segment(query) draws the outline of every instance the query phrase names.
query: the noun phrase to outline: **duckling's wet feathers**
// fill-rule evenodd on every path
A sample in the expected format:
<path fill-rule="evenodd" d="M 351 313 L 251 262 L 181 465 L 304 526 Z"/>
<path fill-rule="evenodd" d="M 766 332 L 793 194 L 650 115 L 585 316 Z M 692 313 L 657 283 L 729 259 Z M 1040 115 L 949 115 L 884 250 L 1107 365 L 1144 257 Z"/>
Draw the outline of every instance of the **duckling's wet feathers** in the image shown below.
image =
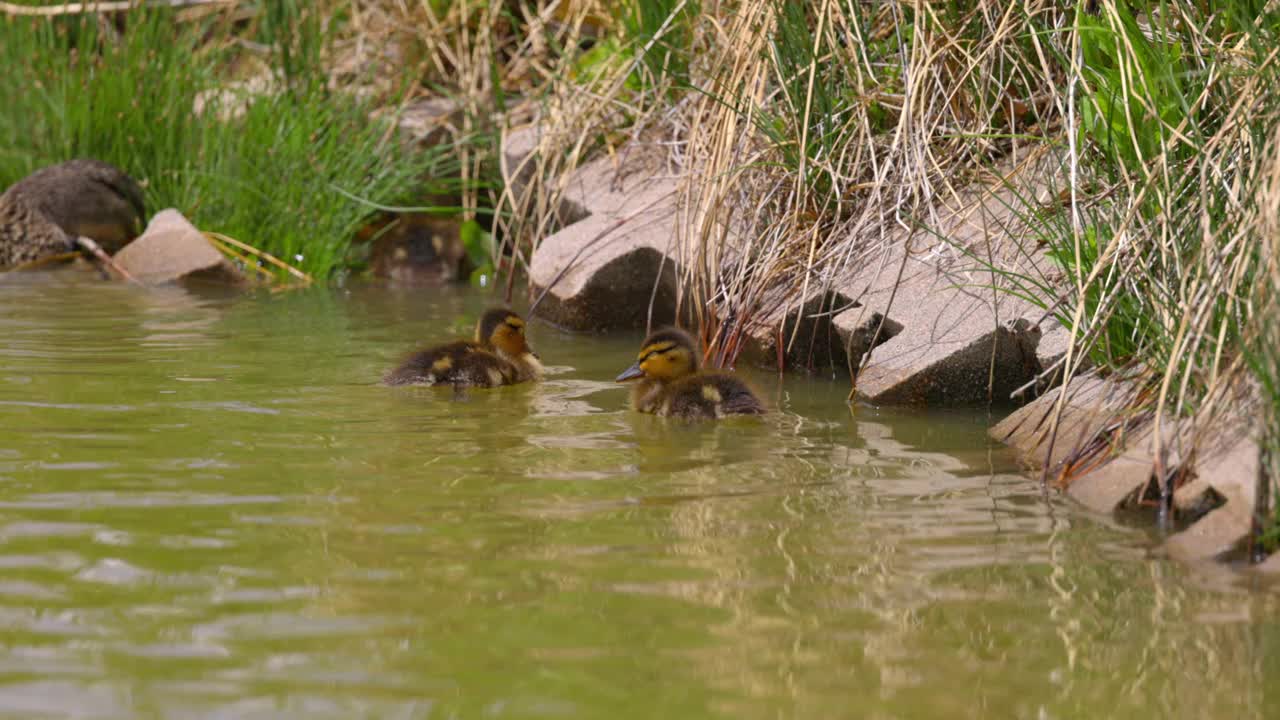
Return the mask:
<path fill-rule="evenodd" d="M 529 381 L 539 378 L 543 369 L 536 355 L 529 347 L 524 335 L 524 321 L 518 314 L 504 308 L 495 308 L 486 312 L 477 324 L 475 340 L 461 340 L 426 349 L 412 354 L 383 378 L 386 385 L 452 385 L 458 387 L 492 387 Z"/>
<path fill-rule="evenodd" d="M 705 372 L 673 382 L 660 397 L 662 405 L 657 411 L 649 411 L 664 416 L 686 419 L 717 418 L 737 414 L 763 414 L 765 410 L 761 402 L 744 382 L 731 374 Z"/>
<path fill-rule="evenodd" d="M 651 334 L 643 343 L 636 363 L 619 375 L 617 382 L 636 381 L 631 394 L 631 404 L 635 410 L 667 417 L 686 419 L 713 419 L 735 414 L 761 414 L 766 409 L 746 383 L 729 373 L 700 371 L 698 354 L 692 337 L 679 328 L 666 328 Z"/>

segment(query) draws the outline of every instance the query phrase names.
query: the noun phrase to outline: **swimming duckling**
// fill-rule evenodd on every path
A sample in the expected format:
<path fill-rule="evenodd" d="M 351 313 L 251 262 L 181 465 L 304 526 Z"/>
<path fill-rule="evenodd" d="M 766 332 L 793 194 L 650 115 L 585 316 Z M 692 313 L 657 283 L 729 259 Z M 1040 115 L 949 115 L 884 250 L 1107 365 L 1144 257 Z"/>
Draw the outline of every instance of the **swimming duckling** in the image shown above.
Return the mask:
<path fill-rule="evenodd" d="M 478 323 L 474 341 L 460 340 L 413 353 L 396 368 L 384 376 L 384 384 L 393 386 L 417 384 L 486 387 L 512 384 L 538 379 L 544 370 L 537 356 L 528 345 L 524 334 L 525 322 L 519 315 L 505 308 L 493 308 L 484 313 Z"/>
<path fill-rule="evenodd" d="M 677 328 L 667 328 L 652 333 L 644 342 L 636 362 L 616 378 L 617 383 L 638 379 L 631 391 L 631 405 L 636 411 L 684 419 L 712 419 L 734 414 L 761 414 L 765 412 L 763 404 L 743 381 L 728 372 L 699 372 L 699 361 L 694 342 L 689 334 Z"/>

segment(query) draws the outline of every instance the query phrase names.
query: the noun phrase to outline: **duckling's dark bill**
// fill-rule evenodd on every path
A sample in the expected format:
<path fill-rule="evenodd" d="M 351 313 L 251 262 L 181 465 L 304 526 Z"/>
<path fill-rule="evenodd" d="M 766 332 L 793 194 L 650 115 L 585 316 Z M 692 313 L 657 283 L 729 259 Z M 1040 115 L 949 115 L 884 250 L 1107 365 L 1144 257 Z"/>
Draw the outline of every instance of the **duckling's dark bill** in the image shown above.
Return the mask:
<path fill-rule="evenodd" d="M 638 362 L 637 362 L 622 372 L 615 380 L 617 382 L 624 382 L 642 377 L 644 373 Z"/>

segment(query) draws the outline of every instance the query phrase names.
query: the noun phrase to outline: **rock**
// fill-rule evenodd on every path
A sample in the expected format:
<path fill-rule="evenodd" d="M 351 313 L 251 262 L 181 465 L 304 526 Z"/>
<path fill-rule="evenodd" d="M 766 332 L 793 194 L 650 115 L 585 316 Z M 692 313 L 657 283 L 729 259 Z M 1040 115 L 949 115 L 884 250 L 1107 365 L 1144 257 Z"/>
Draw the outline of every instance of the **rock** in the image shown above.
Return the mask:
<path fill-rule="evenodd" d="M 1164 544 L 1165 549 L 1171 557 L 1186 562 L 1224 560 L 1241 551 L 1247 546 L 1251 532 L 1251 517 L 1242 498 L 1230 498 L 1227 502 L 1184 530 L 1171 536 Z"/>
<path fill-rule="evenodd" d="M 1226 500 L 1216 491 L 1207 479 L 1197 477 L 1174 490 L 1172 501 L 1177 518 L 1181 521 L 1192 522 L 1201 518 L 1208 513 L 1224 504 Z"/>
<path fill-rule="evenodd" d="M 1100 468 L 1068 478 L 1067 494 L 1094 512 L 1110 514 L 1125 506 L 1134 505 L 1152 479 L 1156 461 L 1144 449 L 1126 452 L 1110 460 L 1102 459 Z"/>
<path fill-rule="evenodd" d="M 1175 507 L 1213 508 L 1187 529 L 1172 536 L 1165 543 L 1166 550 L 1174 557 L 1183 560 L 1223 559 L 1248 545 L 1253 529 L 1253 517 L 1260 474 L 1260 450 L 1255 435 L 1256 429 L 1249 427 L 1242 413 L 1225 420 L 1219 419 L 1201 442 L 1209 446 L 1197 449 L 1193 466 L 1193 481 L 1174 494 Z"/>
<path fill-rule="evenodd" d="M 854 346 L 856 356 L 861 354 L 860 348 L 870 343 L 871 335 L 864 333 L 854 338 L 840 331 L 833 322 L 833 316 L 856 303 L 843 294 L 835 291 L 820 291 L 811 294 L 807 302 L 798 308 L 791 307 L 769 316 L 755 319 L 747 332 L 741 357 L 774 367 L 781 355 L 784 368 L 834 368 L 844 373 L 849 366 L 849 347 Z M 894 323 L 889 323 L 882 334 L 882 340 L 886 340 L 901 329 Z"/>
<path fill-rule="evenodd" d="M 570 179 L 566 203 L 579 203 L 569 214 L 586 217 L 541 240 L 532 256 L 530 274 L 536 295 L 545 293 L 535 310 L 537 315 L 568 329 L 597 331 L 616 328 L 643 328 L 648 324 L 651 298 L 653 302 L 652 325 L 674 322 L 675 316 L 678 268 L 676 240 L 677 198 L 675 179 L 659 179 L 630 165 L 611 175 L 605 158 L 582 169 Z M 600 192 L 594 195 L 588 191 L 592 183 Z"/>
<path fill-rule="evenodd" d="M 675 178 L 666 166 L 666 151 L 634 142 L 624 147 L 615 154 L 602 157 L 584 165 L 568 175 L 560 197 L 559 217 L 562 223 L 568 225 L 594 214 L 620 215 L 627 207 L 634 209 L 639 206 L 635 201 L 636 195 L 656 187 L 675 193 Z"/>
<path fill-rule="evenodd" d="M 1014 448 L 1028 464 L 1038 468 L 1048 465 L 1051 476 L 1056 474 L 1063 460 L 1089 440 L 1125 407 L 1133 396 L 1135 389 L 1123 383 L 1104 380 L 1093 376 L 1077 376 L 1064 388 L 1054 390 L 1013 412 L 989 431 L 990 436 Z M 1066 396 L 1056 437 L 1051 434 L 1051 425 L 1060 392 L 1065 392 Z"/>
<path fill-rule="evenodd" d="M 851 370 L 856 370 L 870 351 L 891 339 L 902 331 L 902 325 L 878 312 L 860 312 L 855 315 L 851 311 L 838 323 L 833 320 L 832 326 L 840 336 L 847 365 Z M 856 306 L 861 309 L 861 305 Z"/>
<path fill-rule="evenodd" d="M 876 405 L 969 405 L 1007 401 L 1011 393 L 1033 379 L 1041 369 L 1035 353 L 1040 331 L 1022 318 L 1031 312 L 1025 302 L 1004 294 L 982 296 L 964 287 L 991 282 L 975 275 L 978 271 L 941 271 L 934 264 L 908 257 L 904 266 L 900 250 L 895 260 L 868 271 L 845 288 L 844 295 L 857 300 L 859 306 L 835 316 L 833 323 L 853 353 L 855 362 L 870 350 L 855 378 L 858 398 Z M 869 345 L 881 317 L 888 318 L 887 333 L 882 332 L 873 349 Z M 899 267 L 904 270 L 901 282 L 894 287 Z"/>
<path fill-rule="evenodd" d="M 141 231 L 146 217 L 143 191 L 135 180 L 114 165 L 91 159 L 76 159 L 47 167 L 33 173 L 9 188 L 4 195 L 11 203 L 17 198 L 61 228 L 68 237 L 85 236 L 94 240 L 108 252 L 114 252 L 135 238 Z"/>
<path fill-rule="evenodd" d="M 1038 362 L 1046 370 L 1053 366 L 1065 357 L 1069 347 L 1071 339 L 1071 332 L 1053 317 L 1044 320 L 1040 325 L 1042 332 L 1036 352 Z"/>
<path fill-rule="evenodd" d="M 1173 493 L 1172 504 L 1178 521 L 1192 524 L 1168 538 L 1163 546 L 1170 556 L 1183 561 L 1227 560 L 1237 557 L 1250 541 L 1260 472 L 1260 449 L 1257 442 L 1256 391 L 1238 382 L 1218 406 L 1228 410 L 1216 410 L 1212 401 L 1192 420 L 1165 419 L 1160 423 L 1162 467 L 1172 477 L 1181 471 L 1190 479 Z M 1116 433 L 1118 419 L 1129 416 L 1137 388 L 1121 380 L 1077 377 L 1064 388 L 1067 398 L 1052 455 L 1048 453 L 1050 423 L 1059 392 L 1050 392 L 1016 411 L 992 429 L 990 435 L 1013 446 L 1031 465 L 1049 465 L 1051 475 L 1057 475 L 1064 460 L 1085 443 L 1125 440 L 1123 448 L 1098 447 L 1083 458 L 1092 467 L 1074 468 L 1066 488 L 1068 495 L 1093 511 L 1107 513 L 1136 504 L 1148 487 L 1155 491 L 1157 449 L 1154 422 L 1148 420 L 1138 428 Z M 1280 571 L 1280 558 L 1272 564 Z"/>
<path fill-rule="evenodd" d="M 534 253 L 531 265 L 531 280 L 536 293 L 545 293 L 535 312 L 538 316 L 569 329 L 598 331 L 617 328 L 643 328 L 648 323 L 651 298 L 653 302 L 652 322 L 655 326 L 673 322 L 675 317 L 677 266 L 671 256 L 675 222 L 674 195 L 669 202 L 661 199 L 671 191 L 657 188 L 641 196 L 639 201 L 658 200 L 655 204 L 626 217 L 607 214 L 594 215 L 544 239 Z"/>
<path fill-rule="evenodd" d="M 228 82 L 225 86 L 200 91 L 194 96 L 192 112 L 199 117 L 211 111 L 217 120 L 225 123 L 241 118 L 258 98 L 279 92 L 280 83 L 270 71 L 264 71 L 245 80 Z"/>
<path fill-rule="evenodd" d="M 128 273 L 141 282 L 148 284 L 159 284 L 186 279 L 201 279 L 236 282 L 244 280 L 241 275 L 205 238 L 181 213 L 173 209 L 167 209 L 156 214 L 142 235 L 114 256 L 113 260 Z"/>
<path fill-rule="evenodd" d="M 400 111 L 397 123 L 402 137 L 410 149 L 420 149 L 434 146 L 452 141 L 458 132 L 463 122 L 463 111 L 458 102 L 450 98 L 442 97 L 435 97 L 414 102 Z"/>
<path fill-rule="evenodd" d="M 973 405 L 1008 402 L 1012 392 L 1031 385 L 1044 366 L 1042 360 L 1064 348 L 1057 332 L 1043 354 L 1039 347 L 1043 335 L 1056 329 L 1056 321 L 1042 319 L 1045 311 L 1025 298 L 1025 283 L 1017 278 L 1051 278 L 1056 271 L 1046 253 L 1034 245 L 1032 231 L 1015 209 L 1029 198 L 1050 195 L 1058 169 L 1053 153 L 1031 153 L 986 183 L 975 183 L 928 210 L 930 221 L 928 232 L 899 231 L 886 238 L 884 249 L 849 263 L 855 270 L 835 288 L 857 305 L 833 318 L 836 329 L 850 347 L 856 372 L 856 394 L 862 401 L 880 405 Z M 885 331 L 876 334 L 882 317 Z"/>

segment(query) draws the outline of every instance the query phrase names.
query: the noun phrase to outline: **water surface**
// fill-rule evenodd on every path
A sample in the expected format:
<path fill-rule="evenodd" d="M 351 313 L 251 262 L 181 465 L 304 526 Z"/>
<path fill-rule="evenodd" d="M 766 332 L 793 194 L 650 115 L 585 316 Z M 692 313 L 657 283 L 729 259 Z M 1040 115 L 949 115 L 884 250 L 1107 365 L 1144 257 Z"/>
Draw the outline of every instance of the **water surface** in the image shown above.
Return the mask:
<path fill-rule="evenodd" d="M 1006 451 L 987 442 L 985 412 L 914 414 L 845 405 L 848 382 L 748 373 L 776 412 L 765 418 L 688 426 L 630 413 L 612 377 L 632 361 L 640 336 L 582 337 L 534 323 L 530 338 L 552 370 L 546 383 L 456 396 L 445 389 L 380 387 L 379 374 L 412 345 L 469 333 L 486 297 L 462 289 L 394 291 L 371 286 L 231 296 L 166 289 L 142 290 L 58 274 L 0 276 L 0 714 L 16 718 L 633 718 L 883 718 L 1276 717 L 1280 635 L 1272 596 L 1240 588 L 1218 591 L 1152 552 L 1154 537 L 1083 513 L 1021 474 Z"/>

